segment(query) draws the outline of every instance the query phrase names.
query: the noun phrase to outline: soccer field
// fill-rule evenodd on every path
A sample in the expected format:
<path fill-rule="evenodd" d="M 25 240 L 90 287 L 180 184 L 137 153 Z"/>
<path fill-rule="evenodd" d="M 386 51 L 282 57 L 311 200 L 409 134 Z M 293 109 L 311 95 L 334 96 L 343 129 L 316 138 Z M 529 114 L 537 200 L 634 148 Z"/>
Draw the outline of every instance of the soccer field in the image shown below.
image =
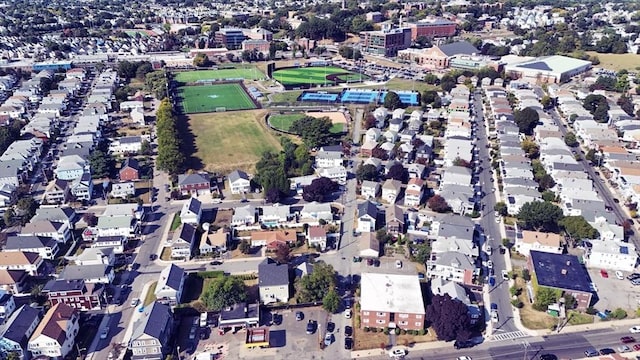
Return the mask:
<path fill-rule="evenodd" d="M 264 79 L 265 77 L 263 73 L 254 66 L 250 66 L 252 67 L 212 70 L 203 70 L 180 72 L 175 73 L 175 80 L 182 83 L 195 82 L 201 80 L 234 79 L 247 79 L 251 80 Z"/>
<path fill-rule="evenodd" d="M 226 111 L 233 110 L 240 110 L 255 109 L 256 107 L 254 103 L 239 84 L 220 84 L 216 85 L 190 86 L 180 87 L 178 93 L 182 103 L 183 112 L 187 114 L 209 112 L 215 112 L 217 108 L 224 107 Z"/>
<path fill-rule="evenodd" d="M 309 85 L 320 84 L 335 84 L 335 81 L 327 79 L 327 76 L 338 74 L 349 74 L 340 76 L 338 78 L 346 80 L 348 79 L 353 81 L 356 78 L 360 79 L 360 74 L 355 73 L 338 67 L 315 67 L 293 68 L 283 69 L 277 70 L 272 73 L 272 78 L 284 85 L 309 84 Z M 366 79 L 366 76 L 362 74 L 362 79 Z"/>

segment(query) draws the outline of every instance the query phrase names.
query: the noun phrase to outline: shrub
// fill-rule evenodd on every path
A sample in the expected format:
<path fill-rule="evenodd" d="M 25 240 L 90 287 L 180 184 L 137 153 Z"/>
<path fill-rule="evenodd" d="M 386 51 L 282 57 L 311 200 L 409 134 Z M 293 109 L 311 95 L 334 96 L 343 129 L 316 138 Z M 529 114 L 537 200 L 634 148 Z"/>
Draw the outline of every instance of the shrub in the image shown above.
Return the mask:
<path fill-rule="evenodd" d="M 519 296 L 522 292 L 522 288 L 516 287 L 517 286 L 513 286 L 509 289 L 512 297 L 515 296 Z"/>
<path fill-rule="evenodd" d="M 616 308 L 609 316 L 612 318 L 617 319 L 623 319 L 627 317 L 627 313 L 624 309 L 620 308 Z"/>
<path fill-rule="evenodd" d="M 383 333 L 386 335 L 389 335 L 390 331 L 391 330 L 387 327 L 383 329 Z"/>
<path fill-rule="evenodd" d="M 426 330 L 424 329 L 422 329 L 418 331 L 418 335 L 422 336 L 426 334 Z"/>
<path fill-rule="evenodd" d="M 527 281 L 527 282 L 531 280 L 531 276 L 528 269 L 524 269 L 522 272 L 522 274 L 523 280 Z"/>
<path fill-rule="evenodd" d="M 224 271 L 201 271 L 197 273 L 197 277 L 198 276 L 204 279 L 209 278 L 219 278 L 224 276 Z"/>
<path fill-rule="evenodd" d="M 590 315 L 596 315 L 598 311 L 596 311 L 598 310 L 592 307 L 588 307 L 586 310 L 586 313 Z"/>
<path fill-rule="evenodd" d="M 376 333 L 378 332 L 378 329 L 374 327 L 372 329 L 371 327 L 371 332 Z"/>
<path fill-rule="evenodd" d="M 363 328 L 364 332 L 370 332 L 371 329 L 367 326 Z"/>
<path fill-rule="evenodd" d="M 403 335 L 407 334 L 407 331 L 405 329 L 401 329 L 400 332 L 401 335 Z"/>
<path fill-rule="evenodd" d="M 515 299 L 511 301 L 511 304 L 515 307 L 519 309 L 520 309 L 524 306 L 523 302 L 517 299 Z"/>
<path fill-rule="evenodd" d="M 401 330 L 400 328 L 396 328 L 395 330 L 395 334 L 398 335 L 400 335 L 401 331 Z"/>

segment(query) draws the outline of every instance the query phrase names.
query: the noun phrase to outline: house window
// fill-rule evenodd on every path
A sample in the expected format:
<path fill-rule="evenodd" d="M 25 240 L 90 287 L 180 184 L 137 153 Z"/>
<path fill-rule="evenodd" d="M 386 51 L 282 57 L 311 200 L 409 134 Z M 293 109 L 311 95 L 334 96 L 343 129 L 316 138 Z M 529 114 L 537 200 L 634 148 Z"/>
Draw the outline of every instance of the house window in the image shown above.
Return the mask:
<path fill-rule="evenodd" d="M 416 322 L 413 324 L 417 327 L 422 327 L 422 322 Z"/>
<path fill-rule="evenodd" d="M 379 317 L 382 317 L 386 315 L 386 313 L 382 312 L 378 312 L 375 314 Z"/>
<path fill-rule="evenodd" d="M 422 317 L 422 315 L 420 314 L 416 314 L 415 317 L 417 319 L 421 319 Z"/>
<path fill-rule="evenodd" d="M 407 314 L 399 314 L 398 317 L 404 319 L 408 318 L 410 316 Z"/>
<path fill-rule="evenodd" d="M 380 324 L 385 324 L 386 322 L 386 320 L 379 319 L 375 321 L 377 322 L 375 323 Z"/>
<path fill-rule="evenodd" d="M 371 313 L 369 311 L 363 311 L 363 316 L 367 316 Z"/>
<path fill-rule="evenodd" d="M 365 323 L 369 323 L 369 319 L 367 318 L 365 318 L 361 320 L 363 321 L 361 322 Z"/>
<path fill-rule="evenodd" d="M 408 325 L 408 321 L 399 321 L 398 324 L 401 325 Z"/>

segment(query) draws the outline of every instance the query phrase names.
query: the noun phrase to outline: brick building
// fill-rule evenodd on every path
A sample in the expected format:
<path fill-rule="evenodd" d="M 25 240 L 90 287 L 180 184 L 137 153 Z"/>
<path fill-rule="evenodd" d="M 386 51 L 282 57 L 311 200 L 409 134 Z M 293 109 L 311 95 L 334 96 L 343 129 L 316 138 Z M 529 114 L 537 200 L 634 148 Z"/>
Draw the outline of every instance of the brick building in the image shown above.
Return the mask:
<path fill-rule="evenodd" d="M 409 330 L 422 330 L 425 325 L 425 307 L 419 280 L 416 275 L 398 275 L 374 273 L 363 273 L 361 279 L 361 326 L 381 328 L 388 327 Z"/>
<path fill-rule="evenodd" d="M 390 57 L 396 56 L 399 50 L 407 49 L 411 44 L 411 30 L 408 28 L 400 28 L 390 29 L 388 28 L 381 31 L 365 31 L 360 33 L 360 38 L 362 46 L 362 50 L 367 53 Z"/>
<path fill-rule="evenodd" d="M 407 25 L 411 30 L 411 38 L 414 42 L 419 37 L 435 38 L 433 37 L 448 37 L 456 35 L 456 25 L 454 22 L 440 18 L 427 18 L 414 23 L 408 23 Z"/>

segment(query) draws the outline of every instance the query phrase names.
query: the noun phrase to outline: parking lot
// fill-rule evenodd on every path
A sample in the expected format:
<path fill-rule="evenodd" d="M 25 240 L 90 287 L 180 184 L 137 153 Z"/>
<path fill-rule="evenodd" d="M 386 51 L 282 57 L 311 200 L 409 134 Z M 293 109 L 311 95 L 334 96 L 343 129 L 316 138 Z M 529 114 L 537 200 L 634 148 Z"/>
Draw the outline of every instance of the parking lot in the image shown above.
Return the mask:
<path fill-rule="evenodd" d="M 608 271 L 608 277 L 604 278 L 601 274 L 599 269 L 594 269 L 590 268 L 588 271 L 591 277 L 592 281 L 596 286 L 597 290 L 598 300 L 593 307 L 601 311 L 608 310 L 613 310 L 617 308 L 623 308 L 629 313 L 634 313 L 637 308 L 640 307 L 640 286 L 634 286 L 626 277 L 631 273 L 623 272 L 624 280 L 617 279 L 614 271 Z"/>
<path fill-rule="evenodd" d="M 382 273 L 404 275 L 415 275 L 418 273 L 417 264 L 410 261 L 403 256 L 396 255 L 392 257 L 388 256 L 384 256 L 379 259 L 379 266 L 367 265 L 367 259 L 363 259 L 363 261 L 353 264 L 351 268 L 359 270 L 353 272 L 361 272 Z M 401 266 L 399 269 L 396 264 L 396 260 L 401 260 Z"/>

